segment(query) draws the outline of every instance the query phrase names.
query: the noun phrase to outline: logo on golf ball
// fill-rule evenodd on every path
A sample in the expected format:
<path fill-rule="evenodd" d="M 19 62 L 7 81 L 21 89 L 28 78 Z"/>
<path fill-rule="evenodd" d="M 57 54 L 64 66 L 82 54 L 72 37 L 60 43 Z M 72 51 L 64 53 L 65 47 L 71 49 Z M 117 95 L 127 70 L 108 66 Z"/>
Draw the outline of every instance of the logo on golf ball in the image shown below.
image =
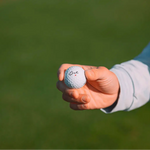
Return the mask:
<path fill-rule="evenodd" d="M 75 75 L 75 77 L 78 73 L 78 71 L 74 72 L 72 70 L 69 74 L 71 77 L 71 75 Z"/>
<path fill-rule="evenodd" d="M 85 76 L 84 69 L 80 68 L 82 67 L 75 66 L 71 66 L 73 67 L 70 67 L 66 70 L 65 75 L 64 81 L 66 85 L 70 88 L 74 88 L 76 89 L 80 88 L 84 86 L 86 82 L 86 78 Z"/>

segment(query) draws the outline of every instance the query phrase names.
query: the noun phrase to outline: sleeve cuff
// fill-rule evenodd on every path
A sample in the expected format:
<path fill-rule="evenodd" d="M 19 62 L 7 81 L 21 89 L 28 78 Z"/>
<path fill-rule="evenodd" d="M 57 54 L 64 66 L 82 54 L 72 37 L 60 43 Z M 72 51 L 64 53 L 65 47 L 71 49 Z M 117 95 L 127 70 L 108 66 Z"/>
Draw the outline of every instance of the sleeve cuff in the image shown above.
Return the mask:
<path fill-rule="evenodd" d="M 121 65 L 116 65 L 111 69 L 109 70 L 116 74 L 117 77 L 119 81 L 120 87 L 120 93 L 118 99 L 114 104 L 109 107 L 102 109 L 100 110 L 103 111 L 105 113 L 111 113 L 119 111 L 127 111 L 130 106 L 132 105 L 133 99 L 133 84 L 130 76 L 126 70 L 121 67 L 119 66 Z"/>

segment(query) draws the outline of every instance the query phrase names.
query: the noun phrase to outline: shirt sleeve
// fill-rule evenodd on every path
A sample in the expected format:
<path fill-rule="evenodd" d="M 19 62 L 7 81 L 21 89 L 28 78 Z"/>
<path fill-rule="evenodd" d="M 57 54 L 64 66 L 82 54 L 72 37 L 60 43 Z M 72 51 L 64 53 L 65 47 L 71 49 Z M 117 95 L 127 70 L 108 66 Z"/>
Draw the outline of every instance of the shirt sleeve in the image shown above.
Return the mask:
<path fill-rule="evenodd" d="M 109 70 L 115 73 L 118 78 L 120 86 L 120 92 L 117 103 L 116 104 L 104 109 L 100 109 L 104 112 L 107 113 L 112 113 L 118 111 L 130 111 L 134 109 L 138 108 L 150 101 L 150 42 L 147 47 L 143 50 L 141 54 L 136 57 L 132 60 L 116 65 L 111 69 Z"/>

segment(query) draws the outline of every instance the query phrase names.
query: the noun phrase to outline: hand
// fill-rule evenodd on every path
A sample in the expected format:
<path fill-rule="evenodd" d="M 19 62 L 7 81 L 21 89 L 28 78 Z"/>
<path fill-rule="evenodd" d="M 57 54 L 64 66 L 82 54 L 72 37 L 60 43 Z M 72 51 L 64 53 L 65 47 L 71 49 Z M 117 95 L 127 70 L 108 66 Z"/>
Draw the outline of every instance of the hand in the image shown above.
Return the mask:
<path fill-rule="evenodd" d="M 102 67 L 88 66 L 82 65 L 65 64 L 61 65 L 58 71 L 58 77 L 59 81 L 57 83 L 57 87 L 62 93 L 62 97 L 65 101 L 70 102 L 70 108 L 74 109 L 75 110 L 96 109 L 99 109 L 108 107 L 112 105 L 117 99 L 119 92 L 119 83 L 117 78 L 115 74 L 107 69 L 108 68 Z M 82 88 L 78 89 L 71 89 L 66 86 L 64 82 L 64 74 L 67 69 L 72 66 L 78 66 L 82 67 L 85 71 L 85 75 L 87 79 L 87 82 Z"/>

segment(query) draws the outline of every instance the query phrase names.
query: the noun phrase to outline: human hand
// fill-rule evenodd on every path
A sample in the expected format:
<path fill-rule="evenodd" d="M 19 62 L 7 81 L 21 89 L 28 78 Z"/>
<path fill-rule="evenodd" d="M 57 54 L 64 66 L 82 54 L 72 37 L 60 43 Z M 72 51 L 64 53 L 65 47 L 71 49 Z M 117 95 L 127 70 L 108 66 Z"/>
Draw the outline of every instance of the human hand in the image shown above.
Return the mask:
<path fill-rule="evenodd" d="M 62 97 L 65 101 L 70 102 L 70 108 L 74 109 L 75 110 L 97 109 L 105 108 L 111 106 L 117 99 L 119 92 L 119 83 L 117 78 L 115 74 L 107 69 L 108 68 L 102 67 L 88 66 L 82 65 L 66 64 L 62 64 L 58 70 L 58 77 L 59 81 L 57 83 L 57 87 L 62 93 Z M 71 89 L 66 86 L 64 82 L 64 75 L 66 70 L 72 66 L 77 66 L 82 67 L 85 71 L 85 75 L 87 79 L 87 81 L 86 83 L 82 88 L 78 89 Z"/>

